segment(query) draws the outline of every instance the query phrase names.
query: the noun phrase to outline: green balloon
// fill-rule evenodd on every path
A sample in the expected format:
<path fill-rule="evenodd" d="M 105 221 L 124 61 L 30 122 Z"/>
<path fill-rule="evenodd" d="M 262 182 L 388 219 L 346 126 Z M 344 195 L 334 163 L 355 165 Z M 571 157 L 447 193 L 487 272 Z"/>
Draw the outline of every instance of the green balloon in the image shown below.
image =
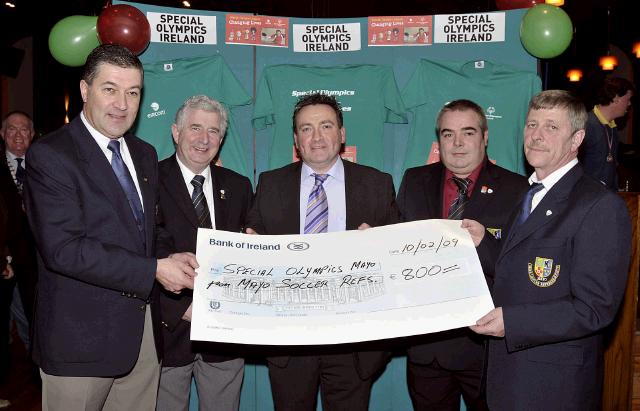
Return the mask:
<path fill-rule="evenodd" d="M 529 53 L 535 57 L 544 59 L 556 57 L 564 52 L 570 44 L 573 33 L 573 26 L 570 18 L 565 11 L 558 7 L 545 4 L 538 4 L 527 11 L 522 20 L 520 28 L 520 35 L 521 41 L 524 47 Z"/>
<path fill-rule="evenodd" d="M 52 55 L 57 61 L 64 65 L 75 67 L 84 65 L 87 57 L 92 50 L 100 44 L 97 35 L 96 28 L 98 16 L 84 16 L 76 15 L 64 18 L 55 24 L 50 32 L 48 42 L 49 48 Z"/>

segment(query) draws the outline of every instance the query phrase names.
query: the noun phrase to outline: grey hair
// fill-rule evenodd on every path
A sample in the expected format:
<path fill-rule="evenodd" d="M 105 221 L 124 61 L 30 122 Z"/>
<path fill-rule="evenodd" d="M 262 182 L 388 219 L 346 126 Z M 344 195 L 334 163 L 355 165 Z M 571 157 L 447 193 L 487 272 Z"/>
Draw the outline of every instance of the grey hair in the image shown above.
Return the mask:
<path fill-rule="evenodd" d="M 187 99 L 178 110 L 176 114 L 175 121 L 178 129 L 183 129 L 185 112 L 188 109 L 201 110 L 218 114 L 220 118 L 220 135 L 224 136 L 226 132 L 228 124 L 228 114 L 225 108 L 220 102 L 205 95 L 196 95 Z"/>

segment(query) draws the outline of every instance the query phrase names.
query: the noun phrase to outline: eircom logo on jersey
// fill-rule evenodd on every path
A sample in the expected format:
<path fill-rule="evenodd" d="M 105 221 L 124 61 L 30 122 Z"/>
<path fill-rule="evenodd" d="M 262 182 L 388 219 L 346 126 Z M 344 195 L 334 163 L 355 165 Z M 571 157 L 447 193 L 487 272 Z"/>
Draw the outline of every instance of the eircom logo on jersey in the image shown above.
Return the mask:
<path fill-rule="evenodd" d="M 156 102 L 154 102 L 150 104 L 150 106 L 153 111 L 145 116 L 149 119 L 150 119 L 154 117 L 164 116 L 167 112 L 163 109 L 164 110 L 159 110 L 160 108 L 159 104 Z"/>

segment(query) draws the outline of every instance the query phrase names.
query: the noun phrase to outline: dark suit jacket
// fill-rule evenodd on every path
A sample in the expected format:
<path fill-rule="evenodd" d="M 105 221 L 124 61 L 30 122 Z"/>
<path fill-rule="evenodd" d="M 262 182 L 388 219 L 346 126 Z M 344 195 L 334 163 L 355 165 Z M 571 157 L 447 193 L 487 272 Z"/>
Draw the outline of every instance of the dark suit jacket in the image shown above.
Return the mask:
<path fill-rule="evenodd" d="M 614 191 L 618 191 L 618 183 L 617 168 L 618 158 L 617 154 L 619 141 L 619 137 L 617 128 L 611 128 L 602 124 L 598 119 L 594 112 L 590 110 L 586 123 L 584 140 L 580 147 L 580 161 L 584 169 L 584 172 L 598 180 Z M 606 159 L 609 152 L 607 132 L 612 141 L 611 152 L 614 158 L 612 162 L 607 162 Z"/>
<path fill-rule="evenodd" d="M 296 162 L 275 170 L 264 172 L 260 176 L 253 205 L 249 214 L 246 226 L 252 228 L 260 234 L 300 234 L 300 203 L 301 162 Z M 343 161 L 345 176 L 346 230 L 356 230 L 359 225 L 366 222 L 372 227 L 398 223 L 399 217 L 391 176 L 369 167 Z M 361 378 L 367 379 L 381 369 L 387 359 L 387 355 L 377 350 L 369 351 L 362 348 L 366 345 L 348 345 L 333 347 L 310 347 L 309 352 L 334 352 L 338 350 L 345 352 L 360 351 L 354 354 L 354 359 Z M 280 367 L 286 367 L 289 357 L 285 355 L 267 358 L 269 361 Z M 291 347 L 285 347 L 283 353 L 294 351 Z"/>
<path fill-rule="evenodd" d="M 529 186 L 526 178 L 495 165 L 487 161 L 480 174 L 464 210 L 463 217 L 476 220 L 488 228 L 500 230 L 500 236 L 506 236 L 506 224 L 511 213 Z M 441 366 L 450 370 L 478 370 L 483 368 L 485 352 L 482 338 L 466 327 L 417 337 L 409 340 L 412 345 L 408 351 L 409 361 L 421 364 L 430 364 L 436 359 Z M 429 165 L 408 169 L 405 173 L 398 195 L 398 204 L 404 221 L 410 221 L 442 218 L 442 199 L 444 184 L 445 166 L 439 162 Z M 485 261 L 482 268 L 488 283 L 492 284 L 494 267 Z M 483 185 L 492 192 L 481 193 Z M 481 261 L 487 260 L 481 256 Z"/>
<path fill-rule="evenodd" d="M 76 117 L 71 123 L 34 143 L 27 153 L 27 182 L 25 196 L 28 216 L 39 250 L 39 276 L 33 347 L 35 360 L 46 373 L 65 376 L 113 376 L 125 374 L 135 365 L 140 348 L 145 317 L 145 305 L 154 284 L 156 267 L 154 244 L 155 210 L 157 199 L 157 157 L 153 147 L 129 133 L 125 137 L 137 174 L 145 215 L 145 242 L 138 230 L 127 199 L 107 159 L 80 119 Z"/>
<path fill-rule="evenodd" d="M 576 165 L 554 185 L 524 223 L 512 231 L 498 256 L 493 294 L 496 307 L 503 307 L 505 338 L 490 340 L 487 393 L 489 407 L 493 410 L 521 409 L 598 410 L 601 405 L 603 351 L 603 331 L 614 319 L 624 292 L 630 255 L 631 231 L 628 212 L 621 198 L 584 173 L 580 165 Z M 541 274 L 542 280 L 536 276 L 536 269 Z"/>
<path fill-rule="evenodd" d="M 198 223 L 196 213 L 175 156 L 175 154 L 159 163 L 160 189 L 160 198 L 158 210 L 160 224 L 171 237 L 170 241 L 158 241 L 158 257 L 165 257 L 174 252 L 196 252 L 196 246 Z M 186 290 L 177 295 L 156 287 L 160 303 L 164 345 L 163 366 L 183 366 L 193 361 L 196 353 L 201 353 L 206 362 L 217 362 L 229 360 L 235 357 L 220 355 L 230 351 L 222 344 L 210 344 L 190 341 L 190 323 L 180 319 L 192 301 L 192 292 Z M 228 169 L 212 165 L 210 168 L 212 180 L 216 230 L 242 232 L 247 213 L 251 204 L 253 193 L 249 179 Z M 163 244 L 172 244 L 169 249 Z"/>
<path fill-rule="evenodd" d="M 37 277 L 36 247 L 23 206 L 22 198 L 16 186 L 7 163 L 5 152 L 0 149 L 0 194 L 4 199 L 7 208 L 12 216 L 11 227 L 12 232 L 7 243 L 12 259 L 12 265 L 15 275 L 15 280 L 18 284 L 21 297 L 26 317 L 31 321 L 33 310 Z"/>

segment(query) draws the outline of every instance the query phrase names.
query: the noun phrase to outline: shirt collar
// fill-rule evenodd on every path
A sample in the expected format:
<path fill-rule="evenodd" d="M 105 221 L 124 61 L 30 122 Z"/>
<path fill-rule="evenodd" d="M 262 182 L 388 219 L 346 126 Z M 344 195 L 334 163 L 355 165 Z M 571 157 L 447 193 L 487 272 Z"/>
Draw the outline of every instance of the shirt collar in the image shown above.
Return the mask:
<path fill-rule="evenodd" d="M 553 172 L 542 180 L 538 180 L 537 176 L 535 172 L 529 177 L 529 184 L 538 183 L 542 183 L 545 189 L 549 190 L 571 169 L 578 163 L 578 159 L 576 157 L 563 166 Z"/>
<path fill-rule="evenodd" d="M 471 180 L 472 185 L 476 183 L 479 177 L 479 175 L 481 171 L 484 167 L 486 163 L 486 155 L 482 162 L 466 177 Z M 455 184 L 451 180 L 451 179 L 454 175 L 452 171 L 451 171 L 445 167 L 445 181 L 451 181 L 451 182 L 451 184 Z"/>
<path fill-rule="evenodd" d="M 616 125 L 615 120 L 607 120 L 601 112 L 598 105 L 594 105 L 593 111 L 596 117 L 597 117 L 601 124 L 606 125 L 607 125 L 612 128 L 616 127 Z"/>
<path fill-rule="evenodd" d="M 109 142 L 113 140 L 101 133 L 92 126 L 88 121 L 85 116 L 83 110 L 80 115 L 82 121 L 85 126 L 89 132 L 96 142 L 101 148 L 104 151 L 108 150 L 108 146 Z M 122 145 L 123 141 L 122 137 L 117 139 Z"/>
<path fill-rule="evenodd" d="M 191 171 L 180 159 L 176 153 L 176 159 L 184 179 L 187 184 L 191 184 L 192 180 L 196 174 Z M 205 179 L 205 185 L 208 180 L 209 182 L 210 174 L 210 167 L 206 167 L 199 175 L 202 175 Z"/>
<path fill-rule="evenodd" d="M 334 164 L 328 171 L 326 174 L 328 174 L 330 178 L 335 179 L 340 182 L 344 182 L 344 166 L 341 158 L 339 156 L 337 160 Z M 311 175 L 316 173 L 314 170 L 305 163 L 303 161 L 302 168 L 302 176 L 303 180 L 310 178 L 315 178 Z"/>
<path fill-rule="evenodd" d="M 7 160 L 13 163 L 15 163 L 16 158 L 19 158 L 8 150 L 6 150 L 5 149 L 6 155 Z"/>

